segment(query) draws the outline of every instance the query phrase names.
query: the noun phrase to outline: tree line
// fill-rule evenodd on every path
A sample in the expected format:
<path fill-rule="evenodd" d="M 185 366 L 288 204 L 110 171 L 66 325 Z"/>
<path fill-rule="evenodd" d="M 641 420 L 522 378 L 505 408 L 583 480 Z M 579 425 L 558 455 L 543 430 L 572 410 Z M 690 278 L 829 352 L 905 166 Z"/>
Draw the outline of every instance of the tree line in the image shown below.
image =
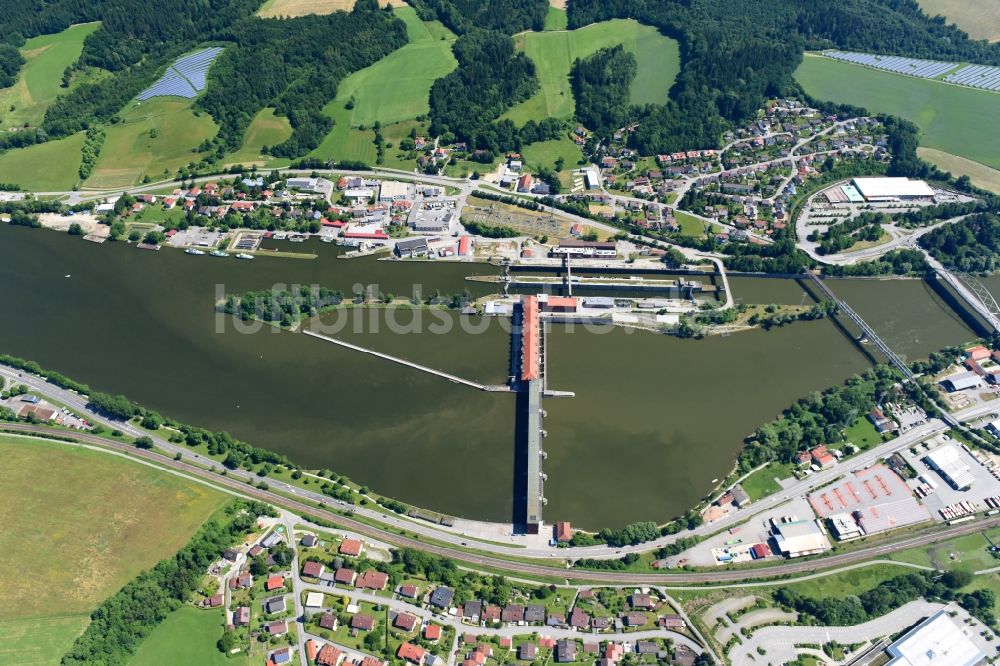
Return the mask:
<path fill-rule="evenodd" d="M 994 213 L 981 213 L 970 216 L 959 222 L 938 227 L 921 237 L 918 241 L 919 245 L 939 261 L 948 266 L 965 272 L 976 273 L 991 273 L 1000 268 L 1000 216 Z"/>

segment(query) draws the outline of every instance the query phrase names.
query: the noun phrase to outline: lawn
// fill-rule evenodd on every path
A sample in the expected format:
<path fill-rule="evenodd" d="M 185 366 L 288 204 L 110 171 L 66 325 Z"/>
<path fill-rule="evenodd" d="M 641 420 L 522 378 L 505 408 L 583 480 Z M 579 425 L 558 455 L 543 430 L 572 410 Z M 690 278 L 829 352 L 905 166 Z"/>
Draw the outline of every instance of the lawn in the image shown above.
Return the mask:
<path fill-rule="evenodd" d="M 217 649 L 216 643 L 221 635 L 224 621 L 222 612 L 218 610 L 202 610 L 186 605 L 168 615 L 166 619 L 143 641 L 130 662 L 130 666 L 158 666 L 162 664 L 188 664 L 228 666 L 249 662 L 247 658 L 231 660 Z"/>
<path fill-rule="evenodd" d="M 929 546 L 919 547 L 895 553 L 890 557 L 895 560 L 934 567 L 965 570 L 970 572 L 1000 566 L 1000 560 L 994 559 L 987 549 L 990 545 L 987 536 L 995 543 L 1000 542 L 1000 529 L 986 530 L 986 537 L 981 533 L 972 534 Z"/>
<path fill-rule="evenodd" d="M 845 430 L 845 434 L 848 441 L 863 450 L 867 449 L 882 442 L 882 439 L 875 427 L 867 417 L 860 417 L 849 427 Z"/>
<path fill-rule="evenodd" d="M 873 112 L 887 113 L 907 118 L 921 128 L 921 145 L 1000 169 L 1000 132 L 996 131 L 994 119 L 1000 116 L 1000 94 L 879 71 L 814 55 L 807 55 L 794 76 L 809 94 L 818 98 L 864 107 Z"/>
<path fill-rule="evenodd" d="M 752 500 L 755 501 L 779 491 L 781 487 L 776 479 L 792 478 L 792 465 L 786 464 L 770 463 L 765 467 L 752 473 L 740 483 Z"/>
<path fill-rule="evenodd" d="M 90 622 L 89 613 L 81 613 L 73 615 L 29 618 L 10 620 L 0 620 L 0 663 L 12 664 L 16 663 L 22 666 L 55 666 Z"/>
<path fill-rule="evenodd" d="M 261 153 L 262 147 L 270 147 L 283 143 L 292 135 L 292 129 L 287 118 L 282 116 L 275 116 L 273 108 L 265 108 L 256 114 L 246 132 L 242 147 L 227 158 L 230 163 L 236 164 L 265 166 L 272 158 Z"/>
<path fill-rule="evenodd" d="M 121 114 L 123 122 L 107 127 L 105 142 L 96 166 L 91 176 L 85 183 L 90 188 L 116 188 L 138 184 L 146 175 L 152 180 L 159 180 L 172 175 L 181 167 L 200 159 L 192 150 L 217 133 L 217 126 L 208 114 L 192 111 L 192 100 L 167 97 L 158 97 L 142 103 L 134 102 Z"/>
<path fill-rule="evenodd" d="M 993 0 L 917 0 L 920 7 L 930 16 L 941 15 L 945 16 L 949 23 L 953 23 L 976 39 L 986 39 L 992 41 L 1000 41 L 1000 4 Z"/>
<path fill-rule="evenodd" d="M 694 216 L 679 210 L 674 213 L 675 219 L 679 225 L 681 234 L 694 237 L 701 237 L 705 235 L 705 222 Z"/>
<path fill-rule="evenodd" d="M 225 496 L 205 486 L 104 453 L 42 441 L 5 435 L 0 437 L 0 449 L 5 463 L 0 470 L 0 485 L 4 490 L 4 500 L 0 506 L 0 521 L 6 527 L 0 534 L 0 548 L 8 575 L 0 578 L 0 620 L 58 617 L 89 612 L 138 573 L 180 549 L 192 535 L 225 501 Z"/>
<path fill-rule="evenodd" d="M 995 192 L 1000 194 L 1000 171 L 971 160 L 930 148 L 919 148 L 918 153 L 921 158 L 930 162 L 942 170 L 950 172 L 956 176 L 967 175 L 976 186 Z"/>
<path fill-rule="evenodd" d="M 542 166 L 555 171 L 555 163 L 559 158 L 563 158 L 563 171 L 558 175 L 565 191 L 571 189 L 572 181 L 572 171 L 583 156 L 581 149 L 570 138 L 564 137 L 560 139 L 540 142 L 524 146 L 522 150 L 523 159 L 530 171 L 537 171 Z"/>
<path fill-rule="evenodd" d="M 26 124 L 33 126 L 40 124 L 47 109 L 57 96 L 67 91 L 61 84 L 64 70 L 79 59 L 85 38 L 99 28 L 100 23 L 94 22 L 72 26 L 61 32 L 49 35 L 45 35 L 28 40 L 20 50 L 26 61 L 14 86 L 0 91 L 0 128 L 21 127 Z M 15 107 L 15 111 L 10 111 L 11 106 Z"/>
<path fill-rule="evenodd" d="M 336 126 L 312 155 L 318 157 L 342 159 L 362 159 L 356 145 L 352 145 L 351 128 L 370 127 L 377 121 L 385 125 L 414 119 L 429 112 L 429 92 L 433 82 L 451 72 L 457 64 L 451 51 L 455 36 L 440 23 L 420 21 L 412 7 L 394 9 L 395 14 L 406 23 L 409 40 L 408 44 L 370 66 L 348 76 L 339 86 L 336 98 L 323 109 L 324 113 L 335 120 Z M 374 147 L 372 157 L 363 161 L 374 162 Z M 345 108 L 353 99 L 353 109 Z"/>
<path fill-rule="evenodd" d="M 24 148 L 10 150 L 0 155 L 0 182 L 15 183 L 28 190 L 37 191 L 60 191 L 69 190 L 78 183 L 81 158 L 81 151 L 84 141 L 84 132 L 66 138 Z"/>
<path fill-rule="evenodd" d="M 669 90 L 680 68 L 679 46 L 677 42 L 662 35 L 654 28 L 642 25 L 633 20 L 618 19 L 590 25 L 573 31 L 545 32 L 531 32 L 519 35 L 517 39 L 524 51 L 535 63 L 541 89 L 536 95 L 511 109 L 502 116 L 522 125 L 528 120 L 549 117 L 567 118 L 573 116 L 575 109 L 569 78 L 571 66 L 575 59 L 585 57 L 604 47 L 621 44 L 638 58 L 638 71 L 631 88 L 631 102 L 639 104 L 665 101 Z"/>

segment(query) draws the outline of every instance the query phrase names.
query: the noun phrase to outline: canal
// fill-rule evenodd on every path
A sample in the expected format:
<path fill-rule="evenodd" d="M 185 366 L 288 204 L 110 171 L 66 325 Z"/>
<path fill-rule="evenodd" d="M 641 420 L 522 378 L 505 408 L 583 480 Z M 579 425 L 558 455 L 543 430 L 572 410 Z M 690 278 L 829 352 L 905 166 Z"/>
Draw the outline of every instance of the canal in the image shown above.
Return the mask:
<path fill-rule="evenodd" d="M 7 306 L 0 332 L 0 351 L 32 359 L 103 391 L 119 393 L 180 420 L 220 431 L 285 454 L 303 466 L 329 468 L 403 501 L 465 517 L 507 521 L 512 515 L 514 396 L 480 392 L 298 334 L 265 327 L 241 333 L 231 320 L 221 324 L 212 308 L 220 293 L 269 288 L 276 284 L 319 284 L 352 293 L 357 285 L 378 284 L 377 291 L 401 295 L 463 292 L 488 293 L 490 285 L 467 282 L 465 275 L 496 273 L 491 266 L 462 264 L 401 264 L 365 259 L 339 260 L 337 247 L 316 242 L 281 247 L 320 254 L 317 260 L 260 258 L 252 262 L 189 256 L 177 251 L 144 252 L 124 244 L 93 245 L 62 234 L 0 225 L 0 256 Z M 603 332 L 555 328 L 548 337 L 550 386 L 576 392 L 577 398 L 547 401 L 546 522 L 563 519 L 595 529 L 641 519 L 663 520 L 686 510 L 728 472 L 745 436 L 801 395 L 833 385 L 865 367 L 868 361 L 831 321 L 818 321 L 698 341 L 613 329 Z M 363 312 L 360 327 L 331 313 L 314 325 L 334 328 L 341 337 L 489 384 L 507 378 L 509 342 L 503 322 L 423 310 L 410 312 Z M 842 281 L 833 288 L 911 358 L 970 338 L 973 334 L 919 281 Z M 799 303 L 805 291 L 796 281 L 734 277 L 733 292 L 745 302 Z"/>

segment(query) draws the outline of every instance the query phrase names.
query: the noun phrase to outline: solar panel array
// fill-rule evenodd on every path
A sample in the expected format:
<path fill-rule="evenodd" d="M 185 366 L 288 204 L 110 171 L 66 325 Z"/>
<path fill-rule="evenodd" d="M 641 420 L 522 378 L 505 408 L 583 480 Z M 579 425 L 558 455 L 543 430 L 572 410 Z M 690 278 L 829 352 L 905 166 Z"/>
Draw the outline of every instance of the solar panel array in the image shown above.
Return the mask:
<path fill-rule="evenodd" d="M 835 51 L 827 51 L 823 54 L 831 58 L 862 65 L 882 70 L 923 78 L 933 78 L 950 71 L 959 65 L 955 63 L 924 60 L 902 57 Z"/>
<path fill-rule="evenodd" d="M 205 88 L 207 73 L 211 65 L 222 51 L 222 47 L 210 47 L 194 53 L 181 57 L 168 68 L 162 77 L 149 88 L 140 93 L 136 98 L 141 102 L 157 96 L 174 96 L 186 98 L 193 98 Z"/>
<path fill-rule="evenodd" d="M 969 65 L 944 78 L 945 81 L 956 84 L 987 90 L 1000 92 L 1000 67 L 993 66 Z"/>

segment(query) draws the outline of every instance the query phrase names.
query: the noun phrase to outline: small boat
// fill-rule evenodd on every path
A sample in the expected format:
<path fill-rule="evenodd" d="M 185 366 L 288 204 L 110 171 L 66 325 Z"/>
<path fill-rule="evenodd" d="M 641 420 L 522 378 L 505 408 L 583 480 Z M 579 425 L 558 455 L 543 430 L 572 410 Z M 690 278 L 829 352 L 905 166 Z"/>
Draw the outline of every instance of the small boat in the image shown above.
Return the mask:
<path fill-rule="evenodd" d="M 191 255 L 204 255 L 205 253 L 204 251 L 197 249 L 193 248 L 189 248 L 185 250 L 185 253 Z"/>
<path fill-rule="evenodd" d="M 325 243 L 330 243 L 334 242 L 335 238 L 331 236 L 321 236 L 320 240 Z"/>
<path fill-rule="evenodd" d="M 276 240 L 283 240 L 287 238 L 289 233 L 285 232 L 274 232 L 273 237 Z"/>
<path fill-rule="evenodd" d="M 210 253 L 210 256 L 217 257 L 230 257 L 229 253 L 219 250 L 215 250 Z"/>
<path fill-rule="evenodd" d="M 238 259 L 247 260 L 251 260 L 255 258 L 253 255 L 244 253 L 240 253 L 236 255 L 237 260 Z"/>

